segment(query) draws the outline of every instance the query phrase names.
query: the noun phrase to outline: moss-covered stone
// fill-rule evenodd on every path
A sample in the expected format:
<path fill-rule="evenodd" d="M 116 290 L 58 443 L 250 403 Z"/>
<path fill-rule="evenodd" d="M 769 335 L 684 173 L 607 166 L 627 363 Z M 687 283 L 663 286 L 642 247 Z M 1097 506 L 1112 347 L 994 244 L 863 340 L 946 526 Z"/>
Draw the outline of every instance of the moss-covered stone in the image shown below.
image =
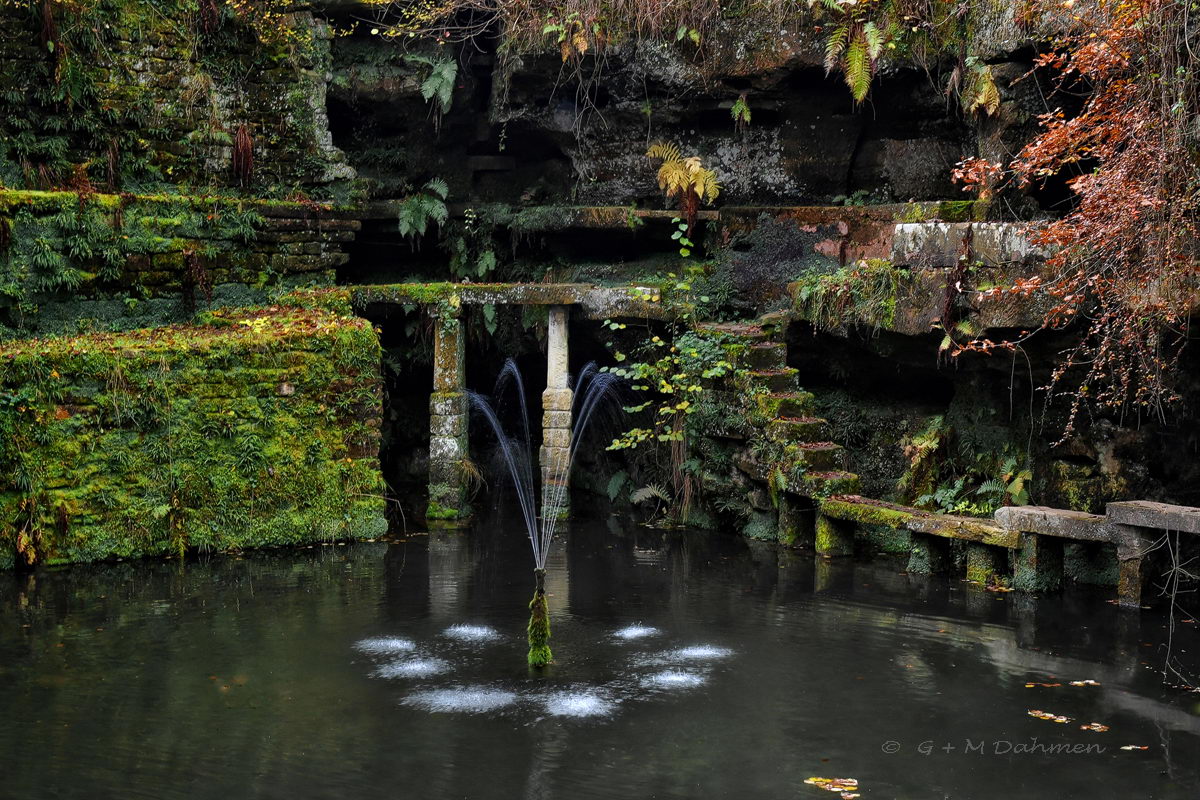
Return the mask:
<path fill-rule="evenodd" d="M 815 549 L 818 554 L 825 557 L 838 557 L 854 555 L 854 523 L 830 517 L 822 513 L 817 515 L 815 538 Z"/>
<path fill-rule="evenodd" d="M 378 448 L 380 416 L 379 345 L 367 322 L 316 311 L 269 309 L 209 313 L 203 325 L 166 327 L 125 333 L 11 342 L 0 353 L 0 551 L 27 564 L 76 562 L 204 550 L 221 550 L 378 535 L 385 530 Z"/>
<path fill-rule="evenodd" d="M 921 534 L 913 534 L 911 541 L 910 557 L 906 571 L 915 574 L 941 574 L 947 572 L 951 565 L 949 541 L 940 537 Z"/>
<path fill-rule="evenodd" d="M 1013 554 L 1013 588 L 1027 592 L 1047 592 L 1056 591 L 1061 587 L 1063 574 L 1063 546 L 1061 540 L 1050 537 L 1028 533 L 1021 533 L 1021 547 Z"/>

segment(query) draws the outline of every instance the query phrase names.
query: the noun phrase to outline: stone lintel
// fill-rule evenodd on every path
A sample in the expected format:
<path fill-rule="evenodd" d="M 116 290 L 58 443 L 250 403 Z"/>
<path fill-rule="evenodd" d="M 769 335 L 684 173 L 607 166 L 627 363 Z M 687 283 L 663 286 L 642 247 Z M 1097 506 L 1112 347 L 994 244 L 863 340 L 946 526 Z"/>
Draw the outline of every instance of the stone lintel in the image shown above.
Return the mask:
<path fill-rule="evenodd" d="M 1196 534 L 1200 532 L 1200 508 L 1174 505 L 1148 501 L 1127 501 L 1109 503 L 1106 508 L 1108 520 L 1114 523 L 1160 531 L 1166 530 L 1184 532 Z"/>
<path fill-rule="evenodd" d="M 995 521 L 1006 530 L 1039 534 L 1074 540 L 1108 542 L 1113 541 L 1113 533 L 1105 516 L 1076 511 L 1038 506 L 1014 506 L 999 508 L 995 513 Z"/>

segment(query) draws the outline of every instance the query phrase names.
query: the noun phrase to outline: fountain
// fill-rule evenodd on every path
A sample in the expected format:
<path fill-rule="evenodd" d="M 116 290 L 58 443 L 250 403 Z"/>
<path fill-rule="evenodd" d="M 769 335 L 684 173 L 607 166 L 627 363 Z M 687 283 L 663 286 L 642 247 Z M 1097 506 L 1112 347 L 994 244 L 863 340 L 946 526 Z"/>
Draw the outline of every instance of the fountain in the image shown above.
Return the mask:
<path fill-rule="evenodd" d="M 594 362 L 588 362 L 575 381 L 571 412 L 573 423 L 567 448 L 543 448 L 543 457 L 550 461 L 543 465 L 542 510 L 540 517 L 535 502 L 531 434 L 524 382 L 514 360 L 510 358 L 505 363 L 494 389 L 493 398 L 498 399 L 511 384 L 518 399 L 520 429 L 517 437 L 507 436 L 491 401 L 478 393 L 467 392 L 470 403 L 489 424 L 499 442 L 499 452 L 511 478 L 534 556 L 535 591 L 529 605 L 530 617 L 527 631 L 529 647 L 528 662 L 531 667 L 541 668 L 552 662 L 548 605 L 545 589 L 546 561 L 558 524 L 565 515 L 569 478 L 576 450 L 589 424 L 605 398 L 614 397 L 619 380 L 614 374 L 600 371 Z"/>

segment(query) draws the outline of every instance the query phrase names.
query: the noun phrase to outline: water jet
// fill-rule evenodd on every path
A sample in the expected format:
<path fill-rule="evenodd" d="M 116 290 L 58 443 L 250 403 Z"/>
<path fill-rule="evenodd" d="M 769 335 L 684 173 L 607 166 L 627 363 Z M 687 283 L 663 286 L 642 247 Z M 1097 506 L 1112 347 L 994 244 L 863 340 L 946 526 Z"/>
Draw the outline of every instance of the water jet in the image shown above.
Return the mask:
<path fill-rule="evenodd" d="M 518 435 L 512 438 L 505 432 L 491 400 L 477 393 L 467 392 L 471 405 L 488 423 L 498 441 L 499 453 L 511 479 L 534 557 L 535 590 L 529 605 L 530 615 L 527 633 L 529 647 L 527 660 L 530 668 L 541 669 L 552 662 L 548 601 L 545 589 L 546 565 L 550 546 L 559 523 L 566 515 L 569 480 L 575 453 L 585 431 L 606 398 L 614 397 L 619 380 L 614 374 L 600 371 L 591 361 L 580 372 L 573 387 L 548 387 L 547 392 L 566 398 L 566 410 L 572 421 L 565 445 L 550 446 L 545 440 L 541 449 L 542 505 L 539 517 L 534 486 L 531 433 L 524 382 L 515 362 L 511 357 L 506 362 L 497 380 L 492 398 L 499 398 L 510 385 L 518 400 Z"/>

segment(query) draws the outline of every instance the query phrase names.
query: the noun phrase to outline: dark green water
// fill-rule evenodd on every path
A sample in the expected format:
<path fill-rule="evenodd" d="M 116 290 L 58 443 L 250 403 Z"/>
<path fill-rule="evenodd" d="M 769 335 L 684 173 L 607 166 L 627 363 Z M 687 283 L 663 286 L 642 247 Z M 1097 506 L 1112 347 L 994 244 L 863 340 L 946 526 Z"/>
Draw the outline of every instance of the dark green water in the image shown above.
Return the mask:
<path fill-rule="evenodd" d="M 0 577 L 0 798 L 802 798 L 833 800 L 839 796 L 804 783 L 810 776 L 857 778 L 862 798 L 1153 798 L 1193 800 L 1200 796 L 1200 694 L 1160 688 L 1164 616 L 1122 613 L 1096 596 L 1073 594 L 1041 602 L 980 591 L 960 581 L 918 581 L 892 563 L 824 565 L 807 555 L 726 537 L 648 531 L 617 525 L 577 525 L 552 554 L 549 576 L 556 666 L 542 677 L 524 669 L 523 629 L 532 580 L 528 545 L 514 525 L 459 534 L 411 535 L 392 543 L 267 552 L 188 563 L 124 563 Z M 1196 624 L 1183 624 L 1172 646 L 1181 662 L 1200 667 Z M 444 633 L 460 624 L 494 628 L 495 639 L 463 642 Z M 659 634 L 626 640 L 614 635 L 634 622 L 658 629 Z M 1062 725 L 1030 717 L 1031 708 L 1073 718 Z M 1044 752 L 1051 745 L 1081 746 L 1085 753 Z M 366 653 L 378 636 L 404 640 Z M 1078 729 L 1090 721 L 1110 726 L 1103 734 Z M 1070 680 L 1095 680 L 1100 686 L 1070 687 Z M 1065 684 L 1025 689 L 1026 681 Z"/>

